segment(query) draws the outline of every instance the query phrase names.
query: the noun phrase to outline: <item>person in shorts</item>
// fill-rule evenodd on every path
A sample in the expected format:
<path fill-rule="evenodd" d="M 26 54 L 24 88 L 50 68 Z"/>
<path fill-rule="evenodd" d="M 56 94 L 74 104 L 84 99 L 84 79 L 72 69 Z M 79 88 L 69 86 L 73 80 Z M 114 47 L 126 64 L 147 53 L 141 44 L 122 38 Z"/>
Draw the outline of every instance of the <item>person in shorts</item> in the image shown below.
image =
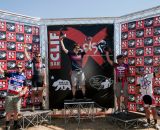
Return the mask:
<path fill-rule="evenodd" d="M 23 72 L 23 68 L 22 64 L 18 63 L 16 67 L 17 67 L 17 71 L 15 72 L 5 72 L 1 67 L 0 65 L 0 73 L 6 77 L 8 77 L 8 86 L 7 95 L 5 99 L 5 103 L 6 119 L 6 130 L 10 130 L 10 123 L 12 114 L 13 114 L 14 124 L 14 129 L 17 129 L 21 126 L 18 123 L 18 113 L 20 112 L 21 104 L 21 98 L 28 90 L 26 86 L 26 77 Z"/>
<path fill-rule="evenodd" d="M 144 106 L 145 113 L 147 120 L 147 122 L 143 125 L 146 127 L 147 127 L 151 124 L 150 117 L 150 113 L 151 113 L 150 111 L 151 109 L 154 121 L 154 124 L 156 129 L 160 129 L 160 127 L 157 123 L 157 116 L 156 107 L 155 100 L 153 92 L 152 81 L 154 77 L 155 76 L 157 76 L 153 73 L 146 73 L 143 67 L 141 68 L 142 67 L 138 68 L 138 73 L 137 73 L 138 75 L 137 80 L 136 91 L 135 91 L 137 95 L 140 91 L 141 96 Z"/>
<path fill-rule="evenodd" d="M 41 56 L 39 52 L 37 52 L 36 51 L 35 56 L 32 60 L 27 51 L 27 47 L 25 45 L 25 54 L 27 58 L 30 62 L 32 65 L 32 91 L 31 95 L 32 105 L 32 111 L 36 110 L 35 109 L 34 104 L 35 106 L 35 98 L 38 97 L 40 104 L 40 108 L 41 110 L 45 109 L 45 106 L 43 102 L 44 102 L 43 99 L 45 98 L 44 95 L 44 90 L 46 86 L 46 75 L 45 66 L 42 62 Z"/>
<path fill-rule="evenodd" d="M 128 106 L 127 108 L 128 104 L 128 82 L 127 78 L 129 74 L 129 69 L 128 64 L 125 64 L 124 61 L 124 56 L 122 55 L 118 55 L 116 59 L 117 59 L 117 63 L 113 62 L 110 58 L 109 55 L 109 51 L 106 51 L 106 56 L 107 60 L 111 66 L 112 65 L 114 67 L 116 78 L 116 82 L 114 88 L 115 95 L 117 99 L 117 106 L 118 104 L 117 108 L 118 107 L 116 111 L 115 110 L 115 114 L 118 114 L 120 112 L 121 96 L 124 96 L 124 103 L 125 109 L 125 113 L 128 113 Z"/>
<path fill-rule="evenodd" d="M 77 86 L 78 84 L 80 89 L 81 88 L 84 99 L 86 98 L 86 94 L 85 81 L 85 75 L 83 71 L 82 64 L 82 60 L 84 56 L 88 50 L 88 48 L 84 49 L 86 50 L 79 48 L 81 47 L 77 44 L 74 45 L 73 51 L 69 51 L 69 50 L 65 48 L 63 41 L 63 40 L 62 36 L 60 42 L 61 42 L 61 46 L 64 52 L 69 56 L 71 63 L 71 78 L 72 88 L 73 100 L 75 100 L 75 95 L 77 90 Z M 91 38 L 89 38 L 88 37 L 87 42 L 90 42 Z"/>

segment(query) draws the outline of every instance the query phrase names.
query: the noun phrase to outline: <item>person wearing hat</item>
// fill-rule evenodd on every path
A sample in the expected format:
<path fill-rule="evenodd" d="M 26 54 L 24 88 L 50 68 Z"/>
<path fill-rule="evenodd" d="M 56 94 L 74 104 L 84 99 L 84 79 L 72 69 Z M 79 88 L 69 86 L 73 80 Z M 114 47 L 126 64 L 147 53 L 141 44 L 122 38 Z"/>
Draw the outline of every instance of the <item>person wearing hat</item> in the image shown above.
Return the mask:
<path fill-rule="evenodd" d="M 35 57 L 33 57 L 33 59 L 30 57 L 27 51 L 27 47 L 28 46 L 24 45 L 25 50 L 25 54 L 27 58 L 32 65 L 32 90 L 31 97 L 32 103 L 32 107 L 31 111 L 34 111 L 35 109 L 34 104 L 35 106 L 35 100 L 37 96 L 39 99 L 40 105 L 40 109 L 43 110 L 45 109 L 45 104 L 43 99 L 45 99 L 45 98 L 44 94 L 45 96 L 44 90 L 46 86 L 46 77 L 45 64 L 42 63 L 42 61 L 40 53 L 38 52 L 35 53 Z"/>
<path fill-rule="evenodd" d="M 150 116 L 151 112 L 150 111 L 151 109 L 154 121 L 154 125 L 156 129 L 160 130 L 160 127 L 157 122 L 157 116 L 155 100 L 153 90 L 153 82 L 152 84 L 153 78 L 157 75 L 154 73 L 147 73 L 144 69 L 143 67 L 139 67 L 138 69 L 137 67 L 137 76 L 138 74 L 137 81 L 137 85 L 135 86 L 135 90 L 136 94 L 141 94 L 141 98 L 143 102 L 145 113 L 147 120 L 148 121 L 144 124 L 142 125 L 145 127 L 149 127 L 151 125 Z"/>
<path fill-rule="evenodd" d="M 117 104 L 118 108 L 115 112 L 115 114 L 118 114 L 120 111 L 121 98 L 122 94 L 124 96 L 124 100 L 125 112 L 127 115 L 128 111 L 128 106 L 127 108 L 128 102 L 128 88 L 127 77 L 129 74 L 129 69 L 128 65 L 124 63 L 124 57 L 123 55 L 119 55 L 116 57 L 117 61 L 117 63 L 113 62 L 110 58 L 109 55 L 109 51 L 106 51 L 106 56 L 107 60 L 111 66 L 112 65 L 114 67 L 116 78 L 116 83 L 114 87 L 115 94 L 117 99 Z"/>
<path fill-rule="evenodd" d="M 13 114 L 14 124 L 14 129 L 17 129 L 21 126 L 18 123 L 18 113 L 20 112 L 21 104 L 21 98 L 28 90 L 26 86 L 26 77 L 23 72 L 23 67 L 21 63 L 18 63 L 16 67 L 16 72 L 5 72 L 0 65 L 0 74 L 6 76 L 4 77 L 8 77 L 8 86 L 7 95 L 5 99 L 5 103 L 6 119 L 6 130 L 10 130 L 10 122 L 12 114 Z"/>

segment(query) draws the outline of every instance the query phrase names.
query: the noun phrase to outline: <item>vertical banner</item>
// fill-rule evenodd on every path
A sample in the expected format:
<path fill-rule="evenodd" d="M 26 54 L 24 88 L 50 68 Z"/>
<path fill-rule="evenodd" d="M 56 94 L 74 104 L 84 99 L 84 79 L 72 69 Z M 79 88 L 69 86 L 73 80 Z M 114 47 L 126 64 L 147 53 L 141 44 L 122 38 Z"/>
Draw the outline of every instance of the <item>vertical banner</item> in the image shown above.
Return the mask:
<path fill-rule="evenodd" d="M 157 17 L 152 17 L 145 19 L 122 24 L 121 27 L 122 32 L 121 33 L 121 43 L 122 52 L 126 57 L 126 63 L 130 64 L 129 65 L 129 68 L 131 75 L 129 78 L 129 105 L 128 103 L 129 110 L 134 111 L 138 111 L 140 112 L 144 111 L 143 104 L 142 105 L 141 95 L 136 95 L 134 89 L 134 88 L 136 84 L 137 77 L 136 73 L 137 69 L 143 67 L 146 72 L 147 70 L 147 73 L 157 72 L 158 70 L 158 66 L 160 63 L 160 16 L 155 16 Z M 155 101 L 158 107 L 160 104 L 160 91 L 159 85 L 160 87 L 160 77 L 159 79 L 158 77 L 153 79 L 153 88 L 155 99 Z"/>
<path fill-rule="evenodd" d="M 60 44 L 59 33 L 55 31 L 56 32 L 52 31 L 50 32 L 49 33 L 49 60 L 50 58 L 49 63 L 49 69 L 61 69 L 61 61 L 60 48 Z"/>
<path fill-rule="evenodd" d="M 86 97 L 91 99 L 95 101 L 99 106 L 109 108 L 114 106 L 113 80 L 114 75 L 113 74 L 113 69 L 106 60 L 105 50 L 110 47 L 112 51 L 114 51 L 113 44 L 113 38 L 114 28 L 113 24 L 97 24 L 95 25 L 76 25 L 54 26 L 48 26 L 48 30 L 49 58 L 49 104 L 51 109 L 56 108 L 63 108 L 64 100 L 68 99 L 72 99 L 71 82 L 71 63 L 68 55 L 64 53 L 61 47 L 59 38 L 61 33 L 66 34 L 66 38 L 64 38 L 64 44 L 66 48 L 70 51 L 72 51 L 75 43 L 84 49 L 90 47 L 86 54 L 83 58 L 82 64 L 86 79 Z M 76 93 L 76 98 L 82 98 L 82 93 L 79 89 Z M 90 44 L 88 44 L 84 41 L 89 37 L 92 39 Z"/>

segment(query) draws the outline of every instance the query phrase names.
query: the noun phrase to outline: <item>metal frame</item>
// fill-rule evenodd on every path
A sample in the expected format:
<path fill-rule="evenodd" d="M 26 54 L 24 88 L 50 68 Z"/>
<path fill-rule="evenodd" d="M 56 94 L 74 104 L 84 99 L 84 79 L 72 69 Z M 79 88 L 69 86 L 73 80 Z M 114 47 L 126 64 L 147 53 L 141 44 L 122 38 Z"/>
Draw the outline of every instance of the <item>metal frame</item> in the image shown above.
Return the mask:
<path fill-rule="evenodd" d="M 21 114 L 21 119 L 20 117 L 19 122 L 22 128 L 23 129 L 27 128 L 31 125 L 35 126 L 40 125 L 44 122 L 49 122 L 50 124 L 51 120 L 51 117 L 50 112 L 52 111 L 48 110 L 43 110 L 45 111 L 39 111 L 31 112 L 27 111 L 19 113 Z"/>
<path fill-rule="evenodd" d="M 121 117 L 129 117 L 130 111 L 126 116 L 126 114 L 122 112 L 116 115 L 117 114 L 110 114 L 106 116 L 107 118 L 107 120 L 112 121 L 110 122 L 117 126 L 121 128 L 122 129 L 126 130 L 131 128 L 132 127 L 140 128 L 145 121 L 144 122 L 145 115 L 141 115 L 141 114 L 138 115 L 142 117 L 133 118 L 131 117 L 128 119 L 124 119 Z M 131 113 L 134 114 L 139 114 L 137 113 Z"/>
<path fill-rule="evenodd" d="M 4 11 L 0 10 L 0 19 L 7 21 L 18 22 L 28 24 L 36 25 L 40 25 L 40 22 L 41 18 L 36 17 L 32 17 L 25 15 L 13 13 L 8 11 Z"/>
<path fill-rule="evenodd" d="M 40 47 L 41 51 L 42 59 L 44 59 L 45 64 L 46 68 L 45 66 L 46 72 L 46 77 L 47 77 L 49 76 L 48 71 L 48 41 L 47 26 L 45 25 L 41 25 L 40 28 L 40 37 L 41 35 L 40 41 L 41 49 Z M 49 79 L 47 78 L 46 81 L 48 85 L 48 87 L 47 85 L 45 92 L 46 90 L 46 95 L 45 106 L 48 110 L 49 108 Z"/>
<path fill-rule="evenodd" d="M 95 102 L 93 101 L 78 101 L 80 102 L 76 101 L 78 102 L 74 101 L 68 101 L 70 102 L 64 101 L 64 114 L 65 126 L 71 117 L 72 119 L 72 117 L 76 119 L 78 123 L 78 125 L 80 124 L 80 120 L 83 118 L 87 119 L 91 119 L 91 121 L 94 121 L 95 114 L 94 110 L 94 106 Z"/>

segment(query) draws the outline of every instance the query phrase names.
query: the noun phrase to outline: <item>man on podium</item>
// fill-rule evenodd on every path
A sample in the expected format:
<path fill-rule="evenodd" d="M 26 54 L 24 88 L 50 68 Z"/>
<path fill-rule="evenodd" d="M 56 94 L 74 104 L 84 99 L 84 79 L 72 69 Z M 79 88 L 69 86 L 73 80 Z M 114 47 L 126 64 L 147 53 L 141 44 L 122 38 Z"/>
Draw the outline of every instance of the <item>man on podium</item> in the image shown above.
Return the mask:
<path fill-rule="evenodd" d="M 82 89 L 82 93 L 85 100 L 86 99 L 86 95 L 85 80 L 85 75 L 83 71 L 82 65 L 82 61 L 83 57 L 86 53 L 88 50 L 88 48 L 84 49 L 86 50 L 79 48 L 81 47 L 77 44 L 75 44 L 73 49 L 74 50 L 70 51 L 64 46 L 63 39 L 67 36 L 63 35 L 60 37 L 60 41 L 62 49 L 69 57 L 71 62 L 71 78 L 72 88 L 73 100 L 75 100 L 75 95 L 77 90 L 76 86 L 79 85 L 79 88 Z M 91 38 L 87 38 L 86 41 L 87 42 L 91 42 Z"/>

